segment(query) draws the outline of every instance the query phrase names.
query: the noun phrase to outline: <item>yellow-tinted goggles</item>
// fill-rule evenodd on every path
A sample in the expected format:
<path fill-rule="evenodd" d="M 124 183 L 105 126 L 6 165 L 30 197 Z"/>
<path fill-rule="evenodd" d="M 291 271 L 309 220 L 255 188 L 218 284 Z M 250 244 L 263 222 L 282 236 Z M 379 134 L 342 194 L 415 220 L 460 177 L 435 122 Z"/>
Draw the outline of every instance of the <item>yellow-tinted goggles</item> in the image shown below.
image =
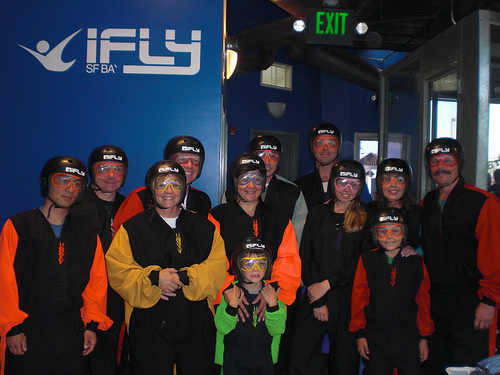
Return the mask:
<path fill-rule="evenodd" d="M 248 257 L 243 257 L 240 261 L 240 266 L 241 270 L 247 272 L 252 271 L 256 268 L 256 266 L 259 271 L 265 271 L 267 268 L 267 258 L 265 257 L 256 257 L 252 258 Z"/>
<path fill-rule="evenodd" d="M 181 191 L 183 187 L 183 185 L 182 181 L 179 177 L 163 176 L 158 176 L 153 182 L 152 186 L 155 191 L 159 192 L 164 191 L 170 186 L 172 190 L 177 191 Z"/>

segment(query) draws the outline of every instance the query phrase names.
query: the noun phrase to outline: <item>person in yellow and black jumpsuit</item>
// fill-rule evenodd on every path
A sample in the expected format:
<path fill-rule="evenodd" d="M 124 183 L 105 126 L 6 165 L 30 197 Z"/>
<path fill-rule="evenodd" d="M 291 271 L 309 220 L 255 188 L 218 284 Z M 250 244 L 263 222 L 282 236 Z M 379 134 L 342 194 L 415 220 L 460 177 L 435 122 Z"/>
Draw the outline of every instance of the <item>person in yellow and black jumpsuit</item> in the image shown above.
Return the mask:
<path fill-rule="evenodd" d="M 130 341 L 131 369 L 134 374 L 173 374 L 174 362 L 181 367 L 184 375 L 213 374 L 215 349 L 215 325 L 209 301 L 214 299 L 221 288 L 225 277 L 226 260 L 223 240 L 213 224 L 201 215 L 185 210 L 181 206 L 187 186 L 185 173 L 180 165 L 175 162 L 164 160 L 154 164 L 146 173 L 146 185 L 156 205 L 140 213 L 125 222 L 116 234 L 106 256 L 110 284 L 126 301 L 126 318 Z"/>
<path fill-rule="evenodd" d="M 88 368 L 85 357 L 93 351 L 96 343 L 96 329 L 107 330 L 113 322 L 105 315 L 107 283 L 104 256 L 99 238 L 95 232 L 85 221 L 69 214 L 69 207 L 78 202 L 87 182 L 87 171 L 83 162 L 68 156 L 51 158 L 43 167 L 40 178 L 41 195 L 45 198 L 42 207 L 14 215 L 5 223 L 0 238 L 0 336 L 6 336 L 5 374 L 38 374 L 42 375 L 65 374 L 87 374 Z"/>

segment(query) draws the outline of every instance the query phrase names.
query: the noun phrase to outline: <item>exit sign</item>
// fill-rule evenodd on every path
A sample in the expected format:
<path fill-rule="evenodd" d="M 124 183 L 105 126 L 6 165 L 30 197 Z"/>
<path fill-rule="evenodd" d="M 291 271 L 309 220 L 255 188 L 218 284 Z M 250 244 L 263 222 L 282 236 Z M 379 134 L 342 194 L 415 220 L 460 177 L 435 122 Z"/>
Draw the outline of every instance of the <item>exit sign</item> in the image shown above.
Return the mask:
<path fill-rule="evenodd" d="M 354 12 L 352 11 L 336 9 L 309 9 L 307 17 L 307 44 L 317 44 L 343 46 L 352 46 L 353 44 L 355 22 L 354 21 Z"/>

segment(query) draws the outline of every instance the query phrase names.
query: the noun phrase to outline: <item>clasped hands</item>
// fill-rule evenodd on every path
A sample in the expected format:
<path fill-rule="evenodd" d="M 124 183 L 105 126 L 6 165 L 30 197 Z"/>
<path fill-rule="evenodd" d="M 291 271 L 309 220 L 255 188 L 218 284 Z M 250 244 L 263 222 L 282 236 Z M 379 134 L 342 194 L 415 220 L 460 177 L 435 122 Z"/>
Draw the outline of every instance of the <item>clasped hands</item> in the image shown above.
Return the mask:
<path fill-rule="evenodd" d="M 162 291 L 161 295 L 161 299 L 165 300 L 169 300 L 169 297 L 176 297 L 176 291 L 182 288 L 185 285 L 180 281 L 177 270 L 173 268 L 164 268 L 159 273 L 159 277 L 158 286 Z"/>

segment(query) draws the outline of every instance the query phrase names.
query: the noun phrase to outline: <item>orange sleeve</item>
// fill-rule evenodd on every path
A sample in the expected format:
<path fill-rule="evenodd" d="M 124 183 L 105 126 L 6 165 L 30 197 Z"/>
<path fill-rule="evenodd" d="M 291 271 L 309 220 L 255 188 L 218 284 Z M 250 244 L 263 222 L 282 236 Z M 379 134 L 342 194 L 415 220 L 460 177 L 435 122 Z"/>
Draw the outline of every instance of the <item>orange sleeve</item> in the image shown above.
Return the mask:
<path fill-rule="evenodd" d="M 106 316 L 107 290 L 108 285 L 105 260 L 101 244 L 99 237 L 97 237 L 97 245 L 95 251 L 94 261 L 91 269 L 89 281 L 82 295 L 84 303 L 81 312 L 82 319 L 84 323 L 88 323 L 92 321 L 99 323 L 98 328 L 103 331 L 108 329 L 113 323 L 111 319 Z"/>
<path fill-rule="evenodd" d="M 480 282 L 481 287 L 477 293 L 481 299 L 485 296 L 499 304 L 500 302 L 500 205 L 500 200 L 495 196 L 491 195 L 485 202 L 479 216 L 475 232 L 478 243 L 478 253 L 477 255 L 478 267 L 484 277 Z"/>
<path fill-rule="evenodd" d="M 291 305 L 294 301 L 296 297 L 296 292 L 301 282 L 301 260 L 299 256 L 295 234 L 291 221 L 289 221 L 284 233 L 281 243 L 278 249 L 277 257 L 273 264 L 270 283 L 276 281 L 281 288 L 282 288 L 279 294 L 279 299 L 287 305 Z"/>
<path fill-rule="evenodd" d="M 10 219 L 5 224 L 0 235 L 0 325 L 0 336 L 5 336 L 11 328 L 22 323 L 29 315 L 19 309 L 19 299 L 17 283 L 14 268 L 14 261 L 18 244 L 18 235 Z"/>
<path fill-rule="evenodd" d="M 364 330 L 366 326 L 366 319 L 364 309 L 368 305 L 370 297 L 370 291 L 368 286 L 366 270 L 360 256 L 358 263 L 353 285 L 351 303 L 351 321 L 349 327 L 350 332 L 355 332 L 361 329 Z"/>
<path fill-rule="evenodd" d="M 137 193 L 145 189 L 145 187 L 139 187 L 131 192 L 123 202 L 117 212 L 113 220 L 113 233 L 116 233 L 123 223 L 140 212 L 144 211 L 144 206 Z"/>
<path fill-rule="evenodd" d="M 430 287 L 430 279 L 425 265 L 422 259 L 423 273 L 423 279 L 416 297 L 415 299 L 418 306 L 417 319 L 417 325 L 419 330 L 419 334 L 424 337 L 429 336 L 434 332 L 434 324 L 431 318 L 430 309 L 430 297 L 429 293 Z"/>

